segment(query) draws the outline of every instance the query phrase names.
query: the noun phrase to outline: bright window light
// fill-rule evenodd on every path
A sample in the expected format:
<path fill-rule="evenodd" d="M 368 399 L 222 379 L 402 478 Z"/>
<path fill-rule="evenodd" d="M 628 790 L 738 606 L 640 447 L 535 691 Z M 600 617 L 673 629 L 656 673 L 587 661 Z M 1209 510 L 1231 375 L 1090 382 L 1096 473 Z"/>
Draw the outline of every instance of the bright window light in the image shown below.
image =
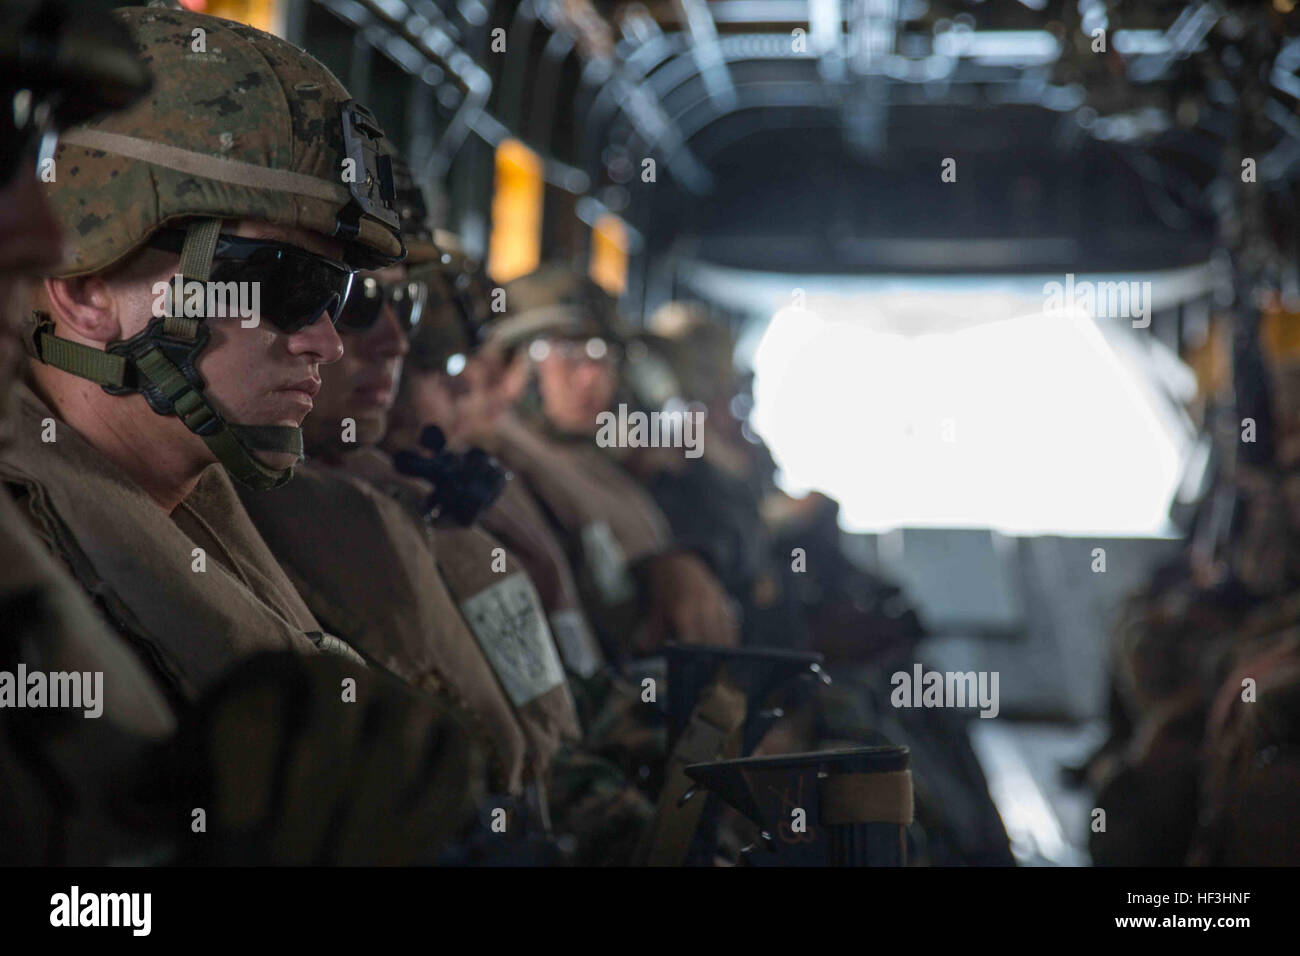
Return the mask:
<path fill-rule="evenodd" d="M 808 303 L 804 309 L 784 308 L 773 317 L 754 352 L 755 404 L 753 426 L 773 451 L 787 492 L 821 491 L 842 503 L 841 522 L 847 531 L 881 531 L 899 527 L 988 527 L 1007 533 L 1154 535 L 1168 533 L 1168 508 L 1179 481 L 1188 440 L 1173 423 L 1140 368 L 1113 346 L 1097 321 L 1076 308 L 1045 315 L 1041 300 L 967 292 L 959 299 L 948 293 L 941 306 L 950 320 L 932 322 L 918 335 L 919 324 L 890 312 L 890 304 L 871 297 Z M 923 293 L 895 297 L 908 311 L 932 315 Z"/>

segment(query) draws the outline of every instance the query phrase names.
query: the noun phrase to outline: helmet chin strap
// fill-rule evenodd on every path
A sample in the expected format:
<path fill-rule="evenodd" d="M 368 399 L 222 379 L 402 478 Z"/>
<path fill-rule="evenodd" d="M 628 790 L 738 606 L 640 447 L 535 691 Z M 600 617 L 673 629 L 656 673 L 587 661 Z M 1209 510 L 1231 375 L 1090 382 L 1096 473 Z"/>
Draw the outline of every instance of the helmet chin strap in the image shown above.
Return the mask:
<path fill-rule="evenodd" d="M 192 432 L 201 438 L 234 479 L 260 491 L 282 485 L 292 477 L 294 464 L 275 470 L 257 459 L 256 452 L 291 454 L 295 465 L 303 456 L 302 430 L 296 426 L 238 425 L 226 422 L 204 395 L 205 385 L 196 368 L 198 356 L 210 339 L 210 327 L 199 319 L 172 315 L 153 318 L 142 332 L 100 350 L 54 335 L 54 324 L 47 318 L 39 323 L 32 338 L 38 360 L 101 385 L 110 395 L 141 393 L 156 414 L 175 414 Z M 180 273 L 185 280 L 207 282 L 222 219 L 204 219 L 190 224 L 181 254 Z M 176 302 L 170 311 L 178 311 Z"/>

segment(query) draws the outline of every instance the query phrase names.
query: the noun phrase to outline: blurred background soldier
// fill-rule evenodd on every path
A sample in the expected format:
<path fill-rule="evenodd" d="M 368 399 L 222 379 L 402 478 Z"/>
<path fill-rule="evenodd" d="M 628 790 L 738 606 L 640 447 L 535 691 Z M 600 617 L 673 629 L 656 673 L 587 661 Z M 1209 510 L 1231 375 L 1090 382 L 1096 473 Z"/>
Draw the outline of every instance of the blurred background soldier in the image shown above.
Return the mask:
<path fill-rule="evenodd" d="M 510 283 L 505 290 L 508 315 L 493 327 L 492 338 L 501 348 L 527 347 L 536 369 L 540 406 L 530 414 L 503 417 L 489 447 L 545 503 L 570 557 L 607 651 L 619 655 L 648 653 L 669 638 L 690 643 L 732 645 L 738 640 L 735 617 L 728 598 L 703 560 L 674 541 L 667 520 L 644 491 L 596 441 L 598 413 L 612 410 L 625 344 L 612 316 L 612 305 L 600 288 L 560 266 L 549 266 Z"/>
<path fill-rule="evenodd" d="M 710 320 L 698 303 L 673 302 L 658 310 L 641 342 L 668 361 L 675 390 L 640 398 L 641 407 L 701 408 L 707 412 L 702 457 L 686 458 L 679 449 L 636 449 L 628 455 L 629 468 L 641 478 L 671 520 L 676 533 L 706 555 L 743 611 L 742 628 L 747 642 L 811 649 L 823 653 L 832 681 L 801 706 L 785 701 L 788 717 L 759 750 L 769 753 L 863 744 L 904 743 L 912 749 L 917 808 L 915 859 L 939 863 L 1009 864 L 1008 842 L 960 718 L 899 710 L 888 705 L 889 674 L 912 666 L 923 631 L 917 614 L 896 584 L 860 567 L 844 552 L 836 502 L 817 493 L 795 500 L 776 487 L 772 462 L 761 442 L 743 434 L 745 396 L 733 368 L 734 340 L 724 324 Z"/>
<path fill-rule="evenodd" d="M 427 286 L 428 297 L 413 333 L 384 447 L 398 456 L 420 446 L 420 437 L 430 425 L 441 430 L 449 450 L 464 456 L 480 439 L 491 445 L 494 432 L 512 402 L 506 397 L 509 375 L 498 351 L 485 346 L 491 287 L 476 265 L 459 253 L 457 238 L 439 229 L 435 235 L 442 255 L 425 254 L 418 218 L 408 233 L 409 276 Z M 607 661 L 591 627 L 565 553 L 540 503 L 524 481 L 507 480 L 499 497 L 483 510 L 478 521 L 520 561 L 537 587 L 572 688 L 582 724 L 584 749 L 611 761 L 647 791 L 656 793 L 666 749 L 660 709 L 641 700 L 640 690 L 620 677 Z M 450 473 L 441 495 L 449 495 L 460 482 Z M 429 493 L 427 487 L 416 495 L 422 503 Z M 423 202 L 417 195 L 405 209 Z"/>
<path fill-rule="evenodd" d="M 588 759 L 577 747 L 581 727 L 542 605 L 527 573 L 501 544 L 475 523 L 491 497 L 471 500 L 476 483 L 449 455 L 406 453 L 413 467 L 403 473 L 376 443 L 384 433 L 406 354 L 408 330 L 432 316 L 428 266 L 442 263 L 444 251 L 408 222 L 408 265 L 362 273 L 339 322 L 347 343 L 343 360 L 325 372 L 317 407 L 305 424 L 309 462 L 292 485 L 265 494 L 245 493 L 246 504 L 262 532 L 315 611 L 362 650 L 418 684 L 445 683 L 475 715 L 498 759 L 497 785 L 505 794 L 528 802 L 527 826 L 537 837 L 553 831 L 574 836 L 579 862 L 626 862 L 649 808 L 613 768 Z M 312 515 L 330 515 L 305 538 L 295 530 Z M 420 476 L 425 463 L 446 466 L 435 476 Z M 516 816 L 510 833 L 526 829 Z M 514 856 L 510 862 L 546 859 Z M 399 161 L 398 181 L 408 180 Z"/>

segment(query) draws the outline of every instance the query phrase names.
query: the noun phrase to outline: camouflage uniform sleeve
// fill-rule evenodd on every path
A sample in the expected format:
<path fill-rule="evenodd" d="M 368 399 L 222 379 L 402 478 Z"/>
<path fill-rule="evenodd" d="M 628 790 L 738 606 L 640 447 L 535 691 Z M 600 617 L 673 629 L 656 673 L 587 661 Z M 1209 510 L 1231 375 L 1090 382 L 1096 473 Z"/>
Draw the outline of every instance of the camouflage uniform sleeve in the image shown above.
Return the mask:
<path fill-rule="evenodd" d="M 570 836 L 575 840 L 574 861 L 579 866 L 630 866 L 642 833 L 650 826 L 655 809 L 649 798 L 630 783 L 617 767 L 599 757 L 584 750 L 567 747 L 557 753 L 552 766 L 549 796 L 556 832 Z"/>

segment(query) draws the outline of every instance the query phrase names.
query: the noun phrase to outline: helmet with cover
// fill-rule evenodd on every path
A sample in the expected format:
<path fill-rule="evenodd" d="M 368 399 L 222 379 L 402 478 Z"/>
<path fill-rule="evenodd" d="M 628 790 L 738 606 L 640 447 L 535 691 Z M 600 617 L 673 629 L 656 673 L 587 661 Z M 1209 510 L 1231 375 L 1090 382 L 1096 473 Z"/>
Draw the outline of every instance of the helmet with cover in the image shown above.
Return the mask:
<path fill-rule="evenodd" d="M 619 345 L 623 345 L 629 335 L 618 318 L 614 301 L 608 293 L 591 279 L 576 273 L 565 264 L 551 263 L 506 284 L 505 288 L 508 311 L 505 317 L 493 322 L 491 339 L 503 346 L 526 344 L 536 338 L 579 339 L 600 338 Z"/>
<path fill-rule="evenodd" d="M 393 159 L 394 179 L 403 236 L 409 253 L 406 260 L 408 282 L 418 284 L 427 296 L 419 322 L 412 325 L 407 363 L 417 369 L 458 374 L 465 361 L 482 343 L 485 323 L 489 308 L 488 287 L 481 264 L 466 253 L 458 235 L 435 226 L 426 194 L 405 160 L 395 155 Z"/>
<path fill-rule="evenodd" d="M 47 188 L 52 207 L 69 232 L 69 256 L 54 275 L 66 277 L 95 274 L 117 266 L 173 228 L 182 228 L 180 274 L 187 280 L 206 281 L 211 274 L 223 220 L 250 219 L 335 237 L 344 246 L 346 264 L 332 274 L 341 283 L 338 297 L 309 320 L 329 309 L 336 317 L 353 269 L 388 265 L 403 257 L 390 165 L 381 148 L 384 134 L 374 119 L 316 59 L 279 38 L 247 26 L 196 13 L 155 8 L 129 8 L 115 12 L 155 77 L 152 93 L 130 109 L 64 133 L 56 155 L 57 175 Z M 288 479 L 293 469 L 272 469 L 256 458 L 256 451 L 301 453 L 302 437 L 298 427 L 228 424 L 204 395 L 204 383 L 194 366 L 210 334 L 203 319 L 179 315 L 174 304 L 167 315 L 153 318 L 145 330 L 102 351 L 57 337 L 51 322 L 39 320 L 30 340 L 38 359 L 103 385 L 111 394 L 141 392 L 158 414 L 175 414 L 206 443 L 234 477 L 255 487 L 271 487 Z"/>

